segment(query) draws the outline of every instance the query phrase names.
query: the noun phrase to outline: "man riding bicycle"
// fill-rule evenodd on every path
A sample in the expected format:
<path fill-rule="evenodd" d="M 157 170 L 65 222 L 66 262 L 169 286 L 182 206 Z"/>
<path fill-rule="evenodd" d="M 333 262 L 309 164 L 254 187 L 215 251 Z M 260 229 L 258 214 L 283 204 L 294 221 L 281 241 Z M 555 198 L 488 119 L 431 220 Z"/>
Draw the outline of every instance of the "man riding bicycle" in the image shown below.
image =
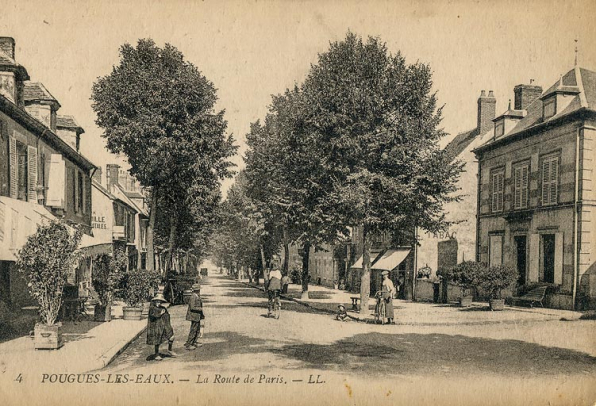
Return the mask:
<path fill-rule="evenodd" d="M 275 305 L 275 314 L 276 318 L 279 318 L 279 310 L 281 307 L 280 295 L 281 289 L 281 283 L 282 275 L 279 269 L 279 260 L 275 258 L 272 261 L 272 270 L 270 271 L 268 280 L 266 284 L 266 287 L 268 295 L 268 317 L 270 317 Z"/>

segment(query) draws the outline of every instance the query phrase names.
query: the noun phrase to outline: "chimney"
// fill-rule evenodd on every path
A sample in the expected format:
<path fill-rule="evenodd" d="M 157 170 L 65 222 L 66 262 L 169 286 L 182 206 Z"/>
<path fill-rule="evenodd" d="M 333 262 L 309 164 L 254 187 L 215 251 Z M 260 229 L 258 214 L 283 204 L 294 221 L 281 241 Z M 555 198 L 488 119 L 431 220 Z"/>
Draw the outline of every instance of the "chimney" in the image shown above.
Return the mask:
<path fill-rule="evenodd" d="M 492 90 L 490 90 L 488 96 L 486 96 L 485 90 L 482 90 L 477 102 L 478 104 L 477 127 L 481 135 L 492 129 L 494 125 L 492 121 L 496 115 L 496 100 Z"/>
<path fill-rule="evenodd" d="M 115 164 L 107 164 L 106 167 L 106 178 L 107 188 L 110 192 L 113 190 L 113 186 L 119 184 L 119 169 L 120 169 L 119 165 Z"/>
<path fill-rule="evenodd" d="M 529 105 L 535 100 L 541 96 L 542 92 L 542 87 L 530 84 L 520 84 L 514 87 L 514 97 L 515 95 L 514 108 L 516 110 L 526 110 Z"/>
<path fill-rule="evenodd" d="M 0 37 L 0 48 L 5 54 L 9 56 L 14 60 L 15 58 L 15 41 L 13 38 L 9 37 Z"/>
<path fill-rule="evenodd" d="M 101 185 L 102 183 L 102 169 L 101 167 L 97 167 L 97 168 L 93 175 L 93 179 Z"/>

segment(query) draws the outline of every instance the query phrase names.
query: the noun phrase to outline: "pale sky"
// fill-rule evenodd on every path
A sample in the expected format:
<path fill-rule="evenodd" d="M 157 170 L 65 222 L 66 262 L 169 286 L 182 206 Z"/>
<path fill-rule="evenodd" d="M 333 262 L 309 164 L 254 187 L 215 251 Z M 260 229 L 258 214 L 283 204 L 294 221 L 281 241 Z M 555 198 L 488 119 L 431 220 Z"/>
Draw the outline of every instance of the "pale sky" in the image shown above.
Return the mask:
<path fill-rule="evenodd" d="M 348 29 L 362 36 L 379 36 L 392 52 L 401 51 L 407 62 L 419 61 L 430 64 L 439 102 L 445 105 L 442 127 L 452 135 L 476 127 L 476 101 L 482 89 L 495 91 L 498 114 L 506 110 L 508 99 L 513 99 L 513 86 L 533 80 L 546 89 L 573 66 L 575 39 L 579 40 L 579 65 L 596 71 L 596 25 L 594 21 L 596 1 L 391 1 L 251 1 L 123 1 L 21 0 L 0 5 L 0 36 L 13 36 L 16 41 L 16 61 L 27 68 L 32 80 L 42 82 L 63 106 L 58 113 L 73 115 L 86 131 L 81 142 L 82 153 L 98 166 L 116 161 L 105 149 L 90 101 L 91 87 L 97 77 L 107 75 L 119 60 L 118 48 L 125 42 L 136 44 L 137 39 L 150 37 L 160 46 L 167 42 L 177 47 L 218 89 L 218 108 L 225 108 L 229 132 L 233 133 L 243 153 L 245 136 L 250 123 L 265 116 L 271 95 L 302 82 L 318 53 L 328 50 L 330 41 L 343 39 Z M 242 159 L 238 156 L 234 161 L 241 165 Z"/>

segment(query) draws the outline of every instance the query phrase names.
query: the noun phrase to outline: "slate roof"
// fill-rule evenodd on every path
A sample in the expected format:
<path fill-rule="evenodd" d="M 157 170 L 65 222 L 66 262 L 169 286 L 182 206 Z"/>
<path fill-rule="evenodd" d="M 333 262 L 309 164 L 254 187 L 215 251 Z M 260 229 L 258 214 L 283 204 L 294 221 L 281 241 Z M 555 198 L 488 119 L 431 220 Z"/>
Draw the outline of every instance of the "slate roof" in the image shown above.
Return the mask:
<path fill-rule="evenodd" d="M 478 149 L 483 149 L 495 143 L 501 143 L 505 140 L 538 125 L 554 121 L 562 117 L 567 116 L 580 110 L 585 109 L 596 112 L 596 72 L 586 69 L 578 67 L 574 67 L 564 75 L 545 91 L 542 96 L 531 103 L 527 108 L 526 116 L 521 119 L 511 131 L 502 137 L 495 140 L 491 139 Z M 558 91 L 569 92 L 574 96 L 571 102 L 561 111 L 557 111 L 557 114 L 545 120 L 543 118 L 543 99 L 549 95 Z"/>
<path fill-rule="evenodd" d="M 473 128 L 475 129 L 469 131 L 458 134 L 456 137 L 445 146 L 444 150 L 448 155 L 451 161 L 455 160 L 459 156 L 476 138 L 479 134 L 478 128 Z"/>
<path fill-rule="evenodd" d="M 57 115 L 56 120 L 56 124 L 57 128 L 65 128 L 70 129 L 79 130 L 82 132 L 84 132 L 83 128 L 77 123 L 73 116 L 69 115 Z"/>
<path fill-rule="evenodd" d="M 36 82 L 24 82 L 23 98 L 25 102 L 32 101 L 48 101 L 57 103 L 59 107 L 60 106 L 59 102 L 54 98 L 52 94 L 48 91 L 42 83 Z"/>

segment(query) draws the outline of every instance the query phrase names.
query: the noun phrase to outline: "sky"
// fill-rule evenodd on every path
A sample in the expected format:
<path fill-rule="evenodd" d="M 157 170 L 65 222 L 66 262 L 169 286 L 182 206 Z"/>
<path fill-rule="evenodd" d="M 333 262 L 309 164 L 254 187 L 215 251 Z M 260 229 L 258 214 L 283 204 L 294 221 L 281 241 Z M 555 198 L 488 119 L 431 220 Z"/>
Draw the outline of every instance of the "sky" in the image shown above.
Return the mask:
<path fill-rule="evenodd" d="M 139 38 L 151 38 L 160 46 L 168 42 L 178 48 L 218 89 L 218 109 L 225 109 L 229 132 L 233 134 L 240 148 L 234 162 L 241 167 L 245 147 L 244 138 L 251 122 L 264 118 L 272 96 L 302 82 L 319 54 L 328 50 L 330 42 L 342 40 L 349 30 L 364 37 L 379 36 L 393 53 L 400 51 L 408 63 L 419 61 L 430 65 L 433 72 L 433 85 L 440 105 L 444 105 L 442 126 L 451 137 L 476 126 L 477 100 L 481 90 L 493 90 L 497 101 L 497 115 L 506 110 L 516 84 L 533 82 L 546 89 L 574 65 L 576 39 L 580 66 L 596 71 L 596 25 L 592 22 L 596 11 L 596 2 L 567 0 L 483 1 L 229 1 L 149 0 L 127 1 L 20 0 L 0 5 L 0 36 L 12 36 L 16 42 L 16 61 L 27 68 L 32 81 L 42 82 L 61 104 L 60 114 L 73 115 L 85 130 L 81 142 L 81 152 L 97 165 L 122 161 L 105 150 L 101 129 L 96 126 L 90 99 L 92 85 L 98 77 L 107 75 L 119 61 L 119 47 L 125 43 L 135 44 Z M 229 180 L 224 183 L 224 190 L 233 182 Z"/>

